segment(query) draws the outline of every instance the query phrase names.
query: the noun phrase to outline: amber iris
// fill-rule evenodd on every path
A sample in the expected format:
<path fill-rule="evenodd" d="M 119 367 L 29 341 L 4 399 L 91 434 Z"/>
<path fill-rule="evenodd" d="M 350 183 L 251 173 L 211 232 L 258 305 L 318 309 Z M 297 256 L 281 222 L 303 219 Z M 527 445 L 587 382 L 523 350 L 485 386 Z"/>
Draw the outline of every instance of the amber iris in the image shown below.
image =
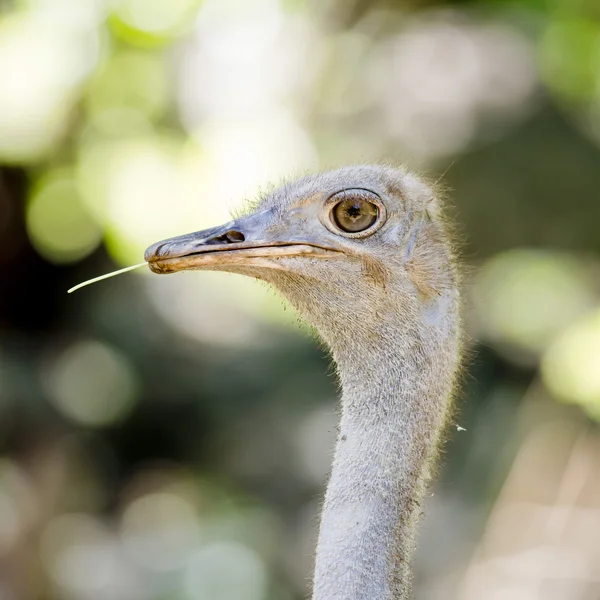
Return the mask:
<path fill-rule="evenodd" d="M 361 232 L 371 227 L 377 220 L 379 214 L 379 210 L 378 206 L 359 196 L 351 196 L 343 200 L 334 206 L 331 213 L 334 224 L 343 231 L 349 233 L 354 233 Z"/>

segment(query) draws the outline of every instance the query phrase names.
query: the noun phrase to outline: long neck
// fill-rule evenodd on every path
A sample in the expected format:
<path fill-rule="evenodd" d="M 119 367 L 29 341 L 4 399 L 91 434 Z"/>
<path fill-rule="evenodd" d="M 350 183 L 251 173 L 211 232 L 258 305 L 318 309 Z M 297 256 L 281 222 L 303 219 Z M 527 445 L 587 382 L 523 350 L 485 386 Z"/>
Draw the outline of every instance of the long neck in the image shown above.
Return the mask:
<path fill-rule="evenodd" d="M 364 339 L 330 340 L 342 384 L 342 415 L 331 477 L 325 498 L 317 550 L 313 600 L 403 600 L 412 597 L 410 561 L 415 542 L 415 531 L 441 432 L 447 417 L 458 358 L 457 324 L 453 301 L 451 311 L 445 302 L 444 315 L 434 313 L 433 323 L 423 322 L 417 327 L 399 322 Z"/>

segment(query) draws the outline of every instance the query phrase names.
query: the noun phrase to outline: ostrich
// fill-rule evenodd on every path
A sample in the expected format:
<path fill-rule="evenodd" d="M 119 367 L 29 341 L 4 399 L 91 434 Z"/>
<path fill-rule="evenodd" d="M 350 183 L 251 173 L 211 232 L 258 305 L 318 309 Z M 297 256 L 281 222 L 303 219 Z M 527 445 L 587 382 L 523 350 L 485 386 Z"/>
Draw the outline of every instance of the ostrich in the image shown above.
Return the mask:
<path fill-rule="evenodd" d="M 145 257 L 153 273 L 164 274 L 188 270 L 226 271 L 250 276 L 271 283 L 318 332 L 332 353 L 342 390 L 341 418 L 331 474 L 324 501 L 318 539 L 312 600 L 403 600 L 411 598 L 411 558 L 421 506 L 432 471 L 443 428 L 448 419 L 460 354 L 459 298 L 456 267 L 435 191 L 405 170 L 380 165 L 347 167 L 297 180 L 264 197 L 251 213 L 221 226 L 158 242 L 147 249 Z"/>

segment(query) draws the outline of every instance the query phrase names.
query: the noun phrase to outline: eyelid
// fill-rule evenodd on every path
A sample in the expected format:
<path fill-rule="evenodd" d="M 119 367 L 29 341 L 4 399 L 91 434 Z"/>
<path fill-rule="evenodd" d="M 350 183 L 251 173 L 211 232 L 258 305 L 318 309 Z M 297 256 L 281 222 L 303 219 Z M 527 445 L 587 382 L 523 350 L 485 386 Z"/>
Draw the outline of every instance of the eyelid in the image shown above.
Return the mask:
<path fill-rule="evenodd" d="M 382 200 L 379 195 L 375 192 L 369 189 L 356 187 L 357 188 L 346 188 L 337 191 L 333 193 L 326 199 L 326 203 L 334 200 L 338 201 L 353 193 L 360 196 L 369 197 L 374 197 L 380 201 Z"/>

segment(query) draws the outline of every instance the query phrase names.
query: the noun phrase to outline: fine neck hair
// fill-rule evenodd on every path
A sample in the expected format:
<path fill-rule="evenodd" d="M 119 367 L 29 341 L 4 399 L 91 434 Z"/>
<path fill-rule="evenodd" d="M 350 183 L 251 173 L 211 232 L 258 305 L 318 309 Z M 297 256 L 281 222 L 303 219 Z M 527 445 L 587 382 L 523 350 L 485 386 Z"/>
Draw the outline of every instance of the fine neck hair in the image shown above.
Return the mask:
<path fill-rule="evenodd" d="M 447 419 L 459 349 L 453 321 L 456 307 L 452 301 L 439 299 L 435 309 L 444 312 L 445 328 L 429 321 L 431 315 L 424 315 L 420 326 L 401 318 L 371 340 L 373 361 L 365 361 L 365 342 L 349 333 L 347 341 L 338 340 L 332 347 L 342 387 L 342 413 L 332 472 L 324 503 L 317 550 L 313 600 L 403 600 L 411 597 L 411 559 L 415 543 L 415 532 L 443 427 Z"/>
<path fill-rule="evenodd" d="M 326 285 L 313 285 L 304 278 L 293 281 L 289 276 L 274 283 L 297 307 L 302 315 L 313 324 L 332 353 L 342 391 L 341 418 L 333 465 L 322 512 L 313 585 L 313 600 L 404 600 L 412 597 L 411 559 L 415 545 L 415 533 L 443 430 L 451 411 L 451 402 L 460 355 L 459 300 L 454 264 L 445 239 L 438 238 L 432 249 L 431 231 L 424 227 L 415 240 L 414 263 L 423 262 L 424 254 L 436 253 L 437 267 L 430 272 L 426 286 L 412 278 L 389 276 L 382 291 L 375 282 L 368 289 L 356 290 L 346 281 L 333 281 Z"/>

